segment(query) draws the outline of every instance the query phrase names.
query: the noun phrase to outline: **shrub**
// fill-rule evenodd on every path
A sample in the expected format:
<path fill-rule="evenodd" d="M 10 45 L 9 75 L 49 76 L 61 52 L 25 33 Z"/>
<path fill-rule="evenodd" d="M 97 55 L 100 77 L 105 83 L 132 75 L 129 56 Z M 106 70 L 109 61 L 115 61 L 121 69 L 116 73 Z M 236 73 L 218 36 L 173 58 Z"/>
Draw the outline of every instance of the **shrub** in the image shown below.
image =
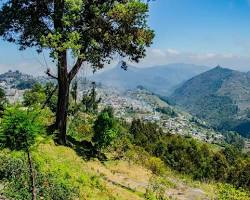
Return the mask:
<path fill-rule="evenodd" d="M 36 190 L 35 177 L 35 173 L 32 160 L 30 151 L 31 147 L 35 144 L 36 138 L 39 134 L 45 133 L 45 129 L 41 116 L 40 110 L 30 109 L 29 111 L 17 106 L 7 108 L 4 112 L 3 118 L 1 122 L 0 135 L 0 143 L 1 147 L 8 148 L 11 150 L 22 151 L 26 153 L 27 157 L 27 161 L 29 168 L 29 175 L 32 195 L 32 199 L 36 199 Z M 11 182 L 14 188 L 19 187 L 23 188 L 19 183 L 14 181 L 15 182 Z M 26 175 L 23 173 L 20 176 L 22 177 Z M 16 198 L 19 199 L 21 198 Z"/>
<path fill-rule="evenodd" d="M 35 143 L 35 138 L 39 135 L 45 133 L 44 119 L 41 114 L 42 111 L 37 109 L 33 109 L 27 110 L 21 107 L 17 106 L 11 106 L 13 107 L 8 107 L 4 112 L 3 117 L 1 122 L 0 133 L 0 145 L 3 147 L 8 148 L 12 150 L 26 150 Z"/>
<path fill-rule="evenodd" d="M 166 194 L 166 190 L 168 189 L 168 182 L 167 182 L 162 178 L 153 176 L 150 180 L 146 191 L 145 198 L 145 199 L 150 200 L 167 200 L 168 198 Z"/>
<path fill-rule="evenodd" d="M 114 117 L 113 111 L 112 108 L 106 108 L 100 113 L 97 119 L 94 124 L 94 132 L 93 143 L 94 141 L 96 146 L 99 150 L 106 147 L 111 144 L 112 141 L 118 136 L 119 130 L 117 121 Z"/>
<path fill-rule="evenodd" d="M 165 165 L 163 161 L 159 158 L 155 157 L 150 157 L 145 164 L 147 168 L 153 172 L 154 174 L 158 175 L 162 175 L 164 173 L 165 169 Z"/>
<path fill-rule="evenodd" d="M 75 116 L 70 118 L 68 127 L 67 132 L 67 134 L 76 140 L 80 142 L 85 140 L 90 141 L 94 134 L 93 127 L 93 116 L 88 114 L 82 115 L 82 113 L 77 113 Z"/>
<path fill-rule="evenodd" d="M 56 88 L 53 83 L 48 83 L 44 86 L 38 83 L 35 83 L 30 90 L 26 90 L 23 96 L 23 105 L 26 106 L 42 105 L 46 102 L 46 106 L 49 107 L 52 112 L 56 112 L 57 104 L 57 97 L 55 91 Z"/>
<path fill-rule="evenodd" d="M 218 184 L 217 189 L 218 187 L 218 200 L 250 200 L 249 194 L 242 190 L 238 189 L 236 189 L 232 186 L 228 184 Z"/>
<path fill-rule="evenodd" d="M 32 198 L 30 191 L 29 176 L 29 167 L 25 158 L 24 157 L 22 152 L 13 152 L 11 153 L 7 151 L 2 151 L 0 154 L 0 180 L 5 182 L 4 195 L 10 199 L 27 200 Z M 36 179 L 37 199 L 41 199 L 60 200 L 65 199 L 69 200 L 73 198 L 78 191 L 70 185 L 65 183 L 56 173 L 50 173 L 42 172 L 36 162 L 34 162 L 34 171 L 36 171 Z"/>

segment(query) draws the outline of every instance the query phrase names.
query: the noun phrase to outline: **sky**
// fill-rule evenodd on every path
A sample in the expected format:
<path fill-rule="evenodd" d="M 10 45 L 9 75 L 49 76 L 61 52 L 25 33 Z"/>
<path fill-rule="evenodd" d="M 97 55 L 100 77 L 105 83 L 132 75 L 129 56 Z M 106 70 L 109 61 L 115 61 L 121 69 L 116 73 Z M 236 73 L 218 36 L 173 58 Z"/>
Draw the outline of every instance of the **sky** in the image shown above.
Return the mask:
<path fill-rule="evenodd" d="M 171 63 L 188 63 L 200 65 L 204 65 L 212 67 L 218 65 L 242 71 L 250 71 L 250 0 L 156 0 L 150 3 L 149 24 L 155 31 L 156 36 L 153 44 L 147 51 L 147 57 L 135 66 L 142 67 L 146 67 L 160 65 L 165 65 Z M 19 51 L 17 46 L 5 42 L 0 39 L 0 73 L 10 69 L 15 69 L 37 75 L 43 74 L 46 68 L 46 65 L 42 55 L 38 56 L 34 50 Z M 50 62 L 45 52 L 45 58 L 49 66 L 52 68 L 56 65 Z M 117 61 L 114 61 L 111 66 L 115 65 Z"/>

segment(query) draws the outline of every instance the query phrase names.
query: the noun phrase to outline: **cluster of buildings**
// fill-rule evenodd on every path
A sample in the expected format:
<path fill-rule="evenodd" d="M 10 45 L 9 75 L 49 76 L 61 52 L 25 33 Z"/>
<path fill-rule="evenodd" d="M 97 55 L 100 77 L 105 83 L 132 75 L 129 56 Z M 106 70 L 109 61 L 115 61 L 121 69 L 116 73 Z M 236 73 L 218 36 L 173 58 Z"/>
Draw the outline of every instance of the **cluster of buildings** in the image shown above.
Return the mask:
<path fill-rule="evenodd" d="M 8 97 L 9 102 L 13 103 L 21 100 L 24 92 L 23 90 L 19 90 L 15 88 L 15 85 L 16 81 L 21 74 L 19 71 L 13 71 L 9 70 L 9 71 L 5 73 L 0 75 L 0 88 L 4 89 L 7 99 Z M 29 77 L 27 74 L 27 81 Z"/>
<path fill-rule="evenodd" d="M 109 89 L 98 89 L 98 93 L 102 98 L 102 104 L 101 108 L 107 106 L 113 106 L 114 110 L 117 117 L 124 119 L 129 122 L 131 122 L 133 118 L 139 118 L 146 122 L 150 122 L 157 123 L 161 127 L 162 127 L 164 132 L 174 134 L 179 134 L 189 136 L 208 142 L 212 143 L 216 143 L 222 141 L 223 137 L 222 135 L 207 127 L 205 128 L 201 126 L 196 122 L 192 120 L 190 115 L 179 112 L 176 116 L 172 117 L 160 112 L 155 111 L 157 106 L 162 106 L 163 104 L 160 99 L 155 98 L 155 95 L 146 93 L 140 91 L 136 92 L 135 91 L 131 92 L 122 93 L 122 94 L 113 89 Z M 150 98 L 150 94 L 152 97 L 154 98 Z"/>

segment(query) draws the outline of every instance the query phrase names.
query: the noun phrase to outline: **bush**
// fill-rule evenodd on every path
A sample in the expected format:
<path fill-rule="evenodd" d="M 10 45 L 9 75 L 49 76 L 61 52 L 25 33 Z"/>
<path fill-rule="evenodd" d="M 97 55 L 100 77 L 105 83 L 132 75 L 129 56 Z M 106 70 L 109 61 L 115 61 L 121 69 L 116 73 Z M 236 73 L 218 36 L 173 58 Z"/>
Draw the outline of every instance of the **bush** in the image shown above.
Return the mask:
<path fill-rule="evenodd" d="M 55 90 L 55 87 L 53 83 L 48 83 L 44 86 L 38 83 L 35 83 L 30 90 L 26 90 L 23 96 L 23 105 L 26 106 L 42 105 L 46 102 L 46 106 L 49 107 L 52 112 L 56 112 L 57 106 L 57 98 Z M 49 98 L 50 96 L 50 100 Z"/>
<path fill-rule="evenodd" d="M 30 182 L 25 179 L 27 171 L 20 171 L 19 178 L 22 182 L 18 181 L 15 178 L 10 180 L 9 184 L 10 191 L 6 190 L 8 195 L 12 197 L 12 193 L 16 189 L 24 192 L 21 197 L 16 197 L 13 199 L 22 199 L 23 197 L 27 198 L 28 193 L 26 187 L 21 186 L 24 184 L 30 186 L 30 190 L 32 194 L 32 199 L 36 199 L 36 193 L 37 195 L 36 186 L 36 180 L 35 171 L 31 155 L 31 147 L 33 147 L 36 141 L 37 135 L 45 133 L 45 128 L 43 120 L 41 113 L 43 111 L 34 109 L 27 110 L 17 106 L 7 108 L 4 112 L 3 118 L 1 122 L 0 135 L 0 143 L 1 147 L 8 148 L 14 151 L 22 151 L 26 153 L 27 157 L 26 163 L 27 163 L 29 170 L 29 178 Z M 5 178 L 10 178 L 13 176 L 8 176 Z M 26 169 L 24 166 L 21 168 Z M 17 195 L 21 195 L 18 192 Z"/>
<path fill-rule="evenodd" d="M 1 124 L 0 131 L 0 145 L 3 147 L 8 148 L 12 150 L 25 150 L 35 143 L 36 136 L 45 133 L 44 118 L 43 118 L 41 113 L 42 111 L 37 109 L 33 109 L 27 110 L 21 107 L 17 106 L 12 106 L 14 107 L 8 107 L 4 112 L 2 120 L 0 126 Z"/>
<path fill-rule="evenodd" d="M 46 96 L 44 88 L 41 84 L 37 83 L 35 84 L 34 84 L 32 88 L 30 90 L 26 90 L 24 93 L 23 98 L 23 102 L 24 106 L 30 106 L 36 104 L 43 104 L 45 102 L 46 98 Z"/>
<path fill-rule="evenodd" d="M 165 169 L 165 165 L 163 161 L 159 158 L 155 157 L 150 157 L 146 162 L 145 164 L 147 168 L 153 172 L 154 174 L 158 175 L 162 175 L 164 173 Z"/>
<path fill-rule="evenodd" d="M 157 177 L 153 176 L 150 180 L 146 191 L 145 198 L 145 199 L 150 200 L 168 200 L 168 198 L 166 194 L 166 190 L 167 190 L 169 186 L 169 182 L 166 182 L 164 178 Z"/>
<path fill-rule="evenodd" d="M 29 168 L 22 152 L 14 152 L 10 153 L 7 151 L 2 151 L 0 154 L 0 180 L 5 182 L 5 187 L 3 192 L 6 197 L 10 199 L 27 200 L 32 199 L 30 191 L 29 174 Z M 34 165 L 36 174 L 37 199 L 41 199 L 60 200 L 65 199 L 69 200 L 73 198 L 78 191 L 73 186 L 69 185 L 62 181 L 59 176 L 55 173 L 46 173 L 41 171 L 39 166 L 34 161 Z"/>
<path fill-rule="evenodd" d="M 228 184 L 218 184 L 217 188 L 218 192 L 218 200 L 250 200 L 249 194 L 244 191 L 240 190 L 241 189 L 236 189 L 232 186 Z"/>
<path fill-rule="evenodd" d="M 118 136 L 119 130 L 117 121 L 114 117 L 113 111 L 112 108 L 106 108 L 100 113 L 97 119 L 94 124 L 94 134 L 93 141 L 99 150 L 106 147 L 111 144 L 114 139 Z"/>
<path fill-rule="evenodd" d="M 28 165 L 23 153 L 20 152 L 11 154 L 7 151 L 2 151 L 0 154 L 0 178 L 1 182 L 5 182 L 4 192 L 3 190 L 4 196 L 5 196 L 10 199 L 14 199 L 23 200 L 32 199 L 32 196 L 30 192 L 29 171 Z"/>
<path fill-rule="evenodd" d="M 68 127 L 67 132 L 68 135 L 75 139 L 75 140 L 80 142 L 85 141 L 85 140 L 90 141 L 94 134 L 93 127 L 93 120 L 94 120 L 92 115 L 84 114 L 83 116 L 83 113 L 76 113 L 76 115 L 75 116 L 70 118 Z"/>

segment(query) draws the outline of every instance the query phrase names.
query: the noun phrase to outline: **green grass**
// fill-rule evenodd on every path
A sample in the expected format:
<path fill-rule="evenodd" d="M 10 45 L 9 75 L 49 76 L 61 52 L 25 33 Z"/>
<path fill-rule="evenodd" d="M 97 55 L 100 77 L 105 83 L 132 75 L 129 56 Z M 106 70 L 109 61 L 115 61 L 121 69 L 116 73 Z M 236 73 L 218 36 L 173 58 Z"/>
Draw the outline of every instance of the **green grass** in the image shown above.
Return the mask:
<path fill-rule="evenodd" d="M 160 159 L 153 157 L 146 153 L 134 151 L 133 156 L 128 159 L 102 162 L 96 160 L 86 161 L 76 154 L 76 152 L 70 148 L 62 146 L 56 146 L 51 139 L 46 140 L 40 139 L 40 144 L 33 150 L 32 155 L 34 162 L 37 166 L 40 174 L 51 176 L 55 185 L 59 185 L 60 187 L 55 187 L 55 195 L 61 187 L 70 188 L 67 191 L 74 193 L 71 199 L 75 200 L 79 199 L 84 200 L 143 200 L 146 193 L 151 189 L 153 197 L 158 195 L 164 191 L 173 191 L 182 192 L 183 186 L 186 190 L 193 189 L 198 189 L 202 190 L 208 199 L 229 200 L 249 200 L 249 194 L 245 191 L 237 189 L 230 185 L 226 184 L 220 184 L 211 182 L 207 183 L 199 181 L 195 181 L 189 176 L 178 173 L 163 165 Z M 13 159 L 18 159 L 25 156 L 20 152 L 1 151 L 0 154 L 10 154 Z M 39 181 L 39 188 L 50 187 L 44 178 Z M 149 197 L 152 194 L 148 193 Z M 20 191 L 13 191 L 18 193 Z"/>

